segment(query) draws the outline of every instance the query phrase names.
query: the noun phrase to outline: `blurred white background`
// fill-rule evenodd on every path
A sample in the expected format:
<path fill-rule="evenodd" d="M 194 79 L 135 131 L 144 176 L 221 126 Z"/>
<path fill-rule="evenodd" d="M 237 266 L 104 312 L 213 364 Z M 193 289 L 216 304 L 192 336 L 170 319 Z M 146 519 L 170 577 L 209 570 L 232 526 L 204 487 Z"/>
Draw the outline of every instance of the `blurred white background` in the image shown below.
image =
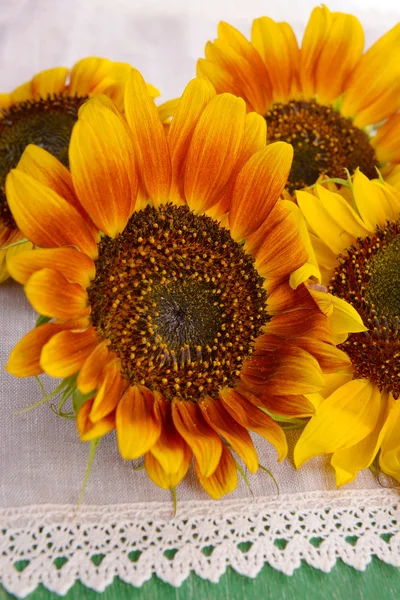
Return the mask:
<path fill-rule="evenodd" d="M 166 100 L 180 94 L 188 80 L 194 76 L 196 59 L 203 55 L 205 42 L 215 36 L 219 20 L 226 20 L 237 27 L 248 36 L 252 20 L 257 17 L 267 15 L 277 20 L 286 20 L 292 24 L 297 34 L 301 36 L 310 13 L 316 2 L 312 0 L 59 0 L 0 0 L 0 91 L 9 91 L 42 69 L 54 66 L 70 66 L 78 59 L 88 55 L 97 55 L 128 62 L 140 69 L 147 80 L 158 87 Z M 367 46 L 400 20 L 400 0 L 332 0 L 326 3 L 330 9 L 355 13 L 364 25 Z"/>

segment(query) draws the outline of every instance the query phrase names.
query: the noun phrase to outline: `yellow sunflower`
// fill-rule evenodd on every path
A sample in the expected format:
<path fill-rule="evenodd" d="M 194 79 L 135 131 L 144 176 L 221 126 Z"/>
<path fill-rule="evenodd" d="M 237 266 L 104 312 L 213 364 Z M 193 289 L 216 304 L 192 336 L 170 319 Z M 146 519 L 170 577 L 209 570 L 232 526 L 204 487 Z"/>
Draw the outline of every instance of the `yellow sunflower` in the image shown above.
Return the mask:
<path fill-rule="evenodd" d="M 192 81 L 184 92 L 169 130 L 165 130 L 140 74 L 133 69 L 125 92 L 125 119 L 110 100 L 102 96 L 91 99 L 81 109 L 72 134 L 69 152 L 70 172 L 45 150 L 30 145 L 17 168 L 8 175 L 6 188 L 12 213 L 21 231 L 41 249 L 23 253 L 10 260 L 10 273 L 22 284 L 34 309 L 53 320 L 32 330 L 15 346 L 6 368 L 20 378 L 44 372 L 55 377 L 74 377 L 83 403 L 76 416 L 81 441 L 97 439 L 115 428 L 119 450 L 124 459 L 143 457 L 148 476 L 164 489 L 174 488 L 186 474 L 193 458 L 200 485 L 215 499 L 237 487 L 237 467 L 231 451 L 235 451 L 253 474 L 258 468 L 258 458 L 248 430 L 257 432 L 275 446 L 282 461 L 288 446 L 282 429 L 270 415 L 288 418 L 312 415 L 314 406 L 304 395 L 322 389 L 324 372 L 333 372 L 350 364 L 346 355 L 333 346 L 329 322 L 303 283 L 294 291 L 288 283 L 292 272 L 303 267 L 308 258 L 296 220 L 294 202 L 278 200 L 291 167 L 292 147 L 283 142 L 266 146 L 266 121 L 256 114 L 246 114 L 245 101 L 230 94 L 217 95 L 211 83 L 202 78 Z"/>
<path fill-rule="evenodd" d="M 0 249 L 0 283 L 9 277 L 6 258 L 32 247 L 30 243 L 20 243 L 24 238 L 17 226 L 8 206 L 5 190 L 6 176 L 11 169 L 16 167 L 25 148 L 31 143 L 38 144 L 56 156 L 64 165 L 68 166 L 68 146 L 72 128 L 77 118 L 79 106 L 89 97 L 98 94 L 107 94 L 122 110 L 125 83 L 131 67 L 124 63 L 113 62 L 104 58 L 90 57 L 79 61 L 70 69 L 62 67 L 49 69 L 36 74 L 33 79 L 16 88 L 13 92 L 0 94 L 0 181 L 0 248 L 8 247 L 7 251 Z M 152 96 L 158 96 L 158 91 L 149 84 L 149 90 Z"/>
<path fill-rule="evenodd" d="M 322 281 L 333 295 L 345 300 L 358 311 L 367 327 L 366 331 L 352 334 L 338 346 L 351 358 L 351 367 L 337 374 L 326 376 L 326 386 L 322 393 L 312 396 L 317 411 L 305 428 L 296 446 L 294 454 L 297 467 L 318 454 L 333 454 L 331 463 L 336 471 L 337 484 L 341 485 L 352 481 L 359 470 L 369 467 L 380 450 L 379 461 L 382 471 L 400 480 L 400 344 L 399 327 L 400 305 L 400 192 L 388 184 L 370 180 L 357 170 L 349 190 L 343 195 L 317 185 L 315 195 L 302 191 L 297 192 L 297 200 L 310 229 L 310 235 L 321 270 Z"/>
<path fill-rule="evenodd" d="M 339 12 L 330 12 L 325 5 L 312 11 L 300 49 L 293 31 L 288 23 L 278 23 L 267 17 L 257 18 L 253 23 L 250 42 L 238 31 L 227 23 L 220 23 L 217 40 L 206 44 L 205 59 L 198 60 L 198 74 L 207 76 L 219 92 L 231 92 L 245 99 L 249 111 L 253 110 L 265 117 L 267 123 L 269 143 L 280 140 L 292 143 L 294 150 L 294 158 L 286 190 L 290 193 L 313 184 L 322 176 L 336 178 L 343 177 L 343 167 L 348 168 L 352 174 L 357 167 L 370 178 L 376 177 L 375 167 L 390 163 L 400 163 L 400 119 L 397 113 L 400 107 L 400 24 L 396 25 L 363 54 L 364 34 L 357 17 Z M 382 124 L 375 136 L 374 124 Z"/>

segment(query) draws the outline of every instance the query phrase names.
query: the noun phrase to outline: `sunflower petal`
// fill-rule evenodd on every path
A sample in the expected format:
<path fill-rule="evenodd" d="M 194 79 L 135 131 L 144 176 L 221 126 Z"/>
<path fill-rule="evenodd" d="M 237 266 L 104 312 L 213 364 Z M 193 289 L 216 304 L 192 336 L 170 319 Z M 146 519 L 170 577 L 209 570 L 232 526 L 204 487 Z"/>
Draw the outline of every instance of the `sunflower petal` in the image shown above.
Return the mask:
<path fill-rule="evenodd" d="M 168 144 L 170 151 L 171 159 L 172 179 L 170 197 L 184 202 L 184 191 L 183 187 L 184 173 L 187 155 L 195 128 L 200 116 L 209 102 L 215 95 L 215 91 L 211 83 L 206 78 L 198 78 L 193 80 L 187 85 L 179 102 L 168 133 Z"/>
<path fill-rule="evenodd" d="M 186 444 L 183 450 L 183 459 L 180 461 L 179 466 L 176 471 L 165 470 L 159 461 L 157 460 L 152 452 L 147 452 L 145 455 L 145 465 L 146 471 L 149 477 L 155 484 L 164 489 L 172 489 L 178 485 L 186 475 L 191 463 L 192 457 L 192 452 Z"/>
<path fill-rule="evenodd" d="M 44 372 L 53 377 L 65 378 L 77 373 L 87 358 L 95 348 L 98 342 L 96 332 L 94 328 L 90 328 L 82 332 L 64 331 L 55 334 L 43 347 L 40 358 L 40 364 Z"/>
<path fill-rule="evenodd" d="M 66 80 L 69 70 L 68 68 L 58 67 L 42 71 L 34 76 L 31 83 L 33 95 L 36 99 L 41 98 L 47 98 L 48 95 L 53 96 L 61 93 L 64 91 Z"/>
<path fill-rule="evenodd" d="M 371 144 L 375 149 L 376 156 L 380 164 L 391 163 L 400 163 L 400 114 L 394 114 L 388 118 L 386 122 L 381 125 L 374 136 L 370 140 Z"/>
<path fill-rule="evenodd" d="M 125 108 L 127 120 L 134 135 L 135 152 L 140 165 L 140 170 L 150 198 L 157 205 L 168 200 L 171 183 L 171 163 L 165 133 L 155 105 L 148 93 L 146 85 L 138 70 L 132 69 L 126 86 L 125 97 Z"/>
<path fill-rule="evenodd" d="M 196 404 L 189 402 L 181 401 L 174 399 L 172 403 L 172 415 L 174 424 L 177 430 L 190 447 L 197 461 L 200 472 L 206 477 L 210 477 L 217 467 L 220 461 L 223 445 L 221 440 L 211 427 L 205 422 L 200 409 Z"/>
<path fill-rule="evenodd" d="M 14 169 L 7 175 L 6 186 L 6 191 L 8 203 L 18 227 L 31 242 L 44 247 L 74 246 L 92 257 L 97 257 L 97 249 L 95 240 L 77 210 L 58 194 L 29 175 Z"/>
<path fill-rule="evenodd" d="M 232 448 L 242 459 L 252 473 L 255 473 L 258 469 L 258 457 L 250 436 L 246 429 L 235 420 L 225 408 L 221 401 L 207 397 L 199 403 L 200 408 L 206 421 L 217 433 L 224 437 Z"/>
<path fill-rule="evenodd" d="M 381 448 L 380 457 L 380 466 L 383 472 L 399 481 L 400 481 L 400 441 L 399 437 L 400 423 L 400 403 L 397 401 L 389 416 L 387 429 L 385 433 Z"/>
<path fill-rule="evenodd" d="M 109 98 L 97 96 L 90 100 L 80 109 L 79 118 L 72 132 L 69 151 L 71 175 L 79 200 L 98 228 L 109 236 L 114 237 L 124 229 L 131 213 L 131 208 L 136 197 L 138 184 L 136 176 L 134 150 L 131 136 L 121 114 L 117 114 L 114 106 Z"/>
<path fill-rule="evenodd" d="M 101 381 L 103 370 L 109 360 L 108 342 L 105 340 L 97 345 L 86 359 L 79 371 L 77 379 L 77 387 L 82 394 L 87 394 L 96 389 Z"/>
<path fill-rule="evenodd" d="M 9 266 L 10 274 L 15 280 L 24 285 L 27 283 L 32 274 L 44 268 L 50 268 L 63 275 L 71 283 L 77 283 L 86 289 L 95 275 L 95 266 L 93 260 L 83 253 L 73 248 L 56 248 L 54 249 L 38 249 L 32 252 L 31 250 L 20 253 L 9 261 Z"/>
<path fill-rule="evenodd" d="M 99 381 L 100 384 L 95 395 L 93 405 L 90 414 L 90 418 L 93 423 L 97 422 L 116 409 L 117 406 L 120 401 L 126 386 L 120 372 L 120 364 L 119 359 L 115 358 L 106 364 L 100 376 Z"/>
<path fill-rule="evenodd" d="M 40 364 L 40 358 L 43 346 L 55 335 L 60 332 L 65 328 L 65 324 L 47 323 L 32 330 L 27 334 L 16 344 L 11 353 L 6 366 L 6 370 L 13 375 L 17 377 L 27 377 L 37 375 L 44 372 Z"/>
<path fill-rule="evenodd" d="M 112 63 L 110 60 L 97 57 L 87 57 L 77 62 L 73 67 L 70 74 L 69 93 L 71 95 L 79 94 L 81 97 L 92 93 L 95 88 L 100 86 L 103 80 L 108 77 L 112 67 Z"/>
<path fill-rule="evenodd" d="M 274 102 L 287 102 L 291 97 L 291 92 L 296 81 L 300 54 L 296 38 L 292 28 L 286 23 L 278 23 L 267 17 L 261 17 L 253 21 L 251 38 L 254 46 L 265 63 L 273 92 Z"/>
<path fill-rule="evenodd" d="M 286 437 L 281 427 L 270 417 L 255 406 L 236 390 L 225 388 L 219 392 L 221 400 L 225 408 L 235 421 L 242 425 L 245 429 L 254 431 L 273 444 L 277 451 L 279 462 L 286 458 L 288 449 L 287 444 Z"/>
<path fill-rule="evenodd" d="M 83 404 L 79 410 L 76 419 L 76 423 L 80 438 L 84 442 L 93 440 L 102 437 L 114 429 L 115 429 L 115 412 L 111 413 L 96 423 L 92 423 L 90 419 L 90 413 L 92 409 L 93 399 L 90 399 Z"/>
<path fill-rule="evenodd" d="M 292 146 L 283 142 L 278 142 L 269 145 L 252 156 L 241 170 L 237 178 L 229 211 L 229 223 L 232 236 L 236 239 L 241 240 L 257 230 L 260 225 L 265 221 L 277 201 L 285 186 L 292 162 L 293 154 Z"/>
<path fill-rule="evenodd" d="M 155 414 L 154 407 L 154 396 L 148 389 L 143 386 L 134 385 L 134 387 L 129 386 L 118 405 L 116 419 L 117 437 L 118 445 L 121 456 L 125 459 L 130 460 L 138 458 L 150 450 L 150 449 L 157 441 L 161 432 L 161 425 Z"/>
<path fill-rule="evenodd" d="M 369 48 L 358 63 L 346 85 L 347 90 L 343 98 L 341 113 L 346 117 L 354 117 L 354 125 L 361 128 L 367 125 L 378 123 L 388 116 L 397 112 L 400 105 L 399 99 L 400 83 L 400 24 L 397 24 Z"/>
<path fill-rule="evenodd" d="M 388 418 L 395 405 L 393 398 L 389 398 L 387 393 L 382 393 L 380 399 L 380 410 L 374 428 L 364 439 L 353 446 L 336 451 L 331 459 L 331 463 L 335 470 L 336 474 L 336 483 L 338 487 L 353 481 L 360 470 L 368 468 L 373 461 L 380 447 L 388 427 L 389 422 Z"/>
<path fill-rule="evenodd" d="M 204 212 L 218 202 L 222 192 L 229 181 L 237 161 L 244 134 L 246 110 L 244 101 L 229 94 L 221 94 L 210 101 L 202 113 L 197 123 L 190 146 L 187 159 L 184 184 L 185 194 L 189 207 L 197 213 Z"/>
<path fill-rule="evenodd" d="M 150 452 L 159 464 L 166 476 L 181 472 L 183 465 L 187 463 L 189 454 L 191 457 L 191 452 L 187 444 L 182 437 L 177 431 L 172 420 L 171 407 L 170 403 L 158 392 L 154 392 L 155 403 L 154 406 L 156 415 L 161 425 L 161 431 L 160 436 L 155 444 L 151 447 Z"/>
<path fill-rule="evenodd" d="M 90 314 L 90 309 L 86 292 L 80 285 L 73 283 L 69 283 L 63 275 L 51 269 L 46 268 L 34 273 L 30 278 L 25 287 L 25 292 L 28 299 L 36 311 L 45 316 L 63 319 L 71 319 Z"/>
<path fill-rule="evenodd" d="M 334 392 L 319 405 L 314 416 L 306 426 L 296 445 L 294 452 L 295 465 L 298 469 L 305 462 L 316 455 L 332 453 L 353 446 L 361 441 L 371 433 L 379 416 L 381 404 L 379 390 L 366 379 L 350 381 Z"/>
<path fill-rule="evenodd" d="M 216 500 L 236 489 L 238 482 L 238 477 L 236 464 L 232 455 L 225 445 L 223 445 L 221 457 L 216 469 L 211 476 L 207 477 L 204 476 L 196 459 L 195 462 L 195 469 L 199 482 L 210 497 Z"/>

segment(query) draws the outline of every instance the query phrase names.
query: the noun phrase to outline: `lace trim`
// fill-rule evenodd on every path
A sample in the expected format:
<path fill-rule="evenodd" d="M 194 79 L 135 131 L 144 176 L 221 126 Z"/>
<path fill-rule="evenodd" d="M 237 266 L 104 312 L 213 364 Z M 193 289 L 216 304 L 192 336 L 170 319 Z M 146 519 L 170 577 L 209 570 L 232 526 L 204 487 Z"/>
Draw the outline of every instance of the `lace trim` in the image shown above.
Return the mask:
<path fill-rule="evenodd" d="M 255 577 L 266 562 L 289 576 L 302 562 L 329 573 L 338 558 L 356 569 L 364 570 L 374 555 L 392 566 L 400 566 L 400 507 L 398 491 L 373 489 L 336 492 L 317 492 L 281 495 L 275 499 L 268 497 L 246 500 L 228 500 L 217 503 L 210 501 L 179 503 L 177 516 L 172 516 L 172 504 L 159 503 L 107 506 L 82 506 L 75 515 L 75 507 L 46 505 L 0 510 L 0 581 L 6 590 L 22 599 L 41 584 L 53 592 L 64 595 L 78 579 L 85 585 L 101 592 L 118 576 L 124 581 L 139 587 L 155 573 L 163 581 L 178 587 L 192 571 L 203 578 L 216 583 L 229 566 L 244 576 Z"/>

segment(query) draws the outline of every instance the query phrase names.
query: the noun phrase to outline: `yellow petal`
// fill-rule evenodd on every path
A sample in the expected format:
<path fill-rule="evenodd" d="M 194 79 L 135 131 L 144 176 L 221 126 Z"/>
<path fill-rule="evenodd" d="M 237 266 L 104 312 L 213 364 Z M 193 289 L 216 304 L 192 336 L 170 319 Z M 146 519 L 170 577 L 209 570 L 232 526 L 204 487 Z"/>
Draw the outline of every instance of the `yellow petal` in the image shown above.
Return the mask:
<path fill-rule="evenodd" d="M 400 427 L 400 402 L 397 400 L 389 416 L 387 429 L 382 443 L 380 457 L 380 466 L 383 472 L 393 477 L 398 481 L 400 481 L 400 439 L 399 435 Z"/>
<path fill-rule="evenodd" d="M 243 167 L 236 180 L 229 212 L 229 222 L 232 238 L 241 240 L 257 230 L 260 225 L 265 221 L 282 192 L 286 184 L 293 158 L 293 150 L 292 146 L 283 142 L 278 142 L 269 145 L 252 156 Z"/>
<path fill-rule="evenodd" d="M 191 81 L 187 86 L 177 106 L 175 114 L 169 129 L 168 138 L 168 145 L 170 150 L 172 175 L 171 192 L 170 191 L 171 198 L 184 202 L 184 174 L 187 156 L 193 134 L 197 123 L 206 106 L 215 95 L 215 91 L 211 83 L 204 78 L 198 78 Z"/>
<path fill-rule="evenodd" d="M 53 377 L 65 378 L 77 373 L 87 358 L 98 344 L 96 332 L 94 328 L 89 329 L 81 332 L 63 331 L 54 335 L 43 347 L 40 359 L 40 364 L 45 373 Z"/>
<path fill-rule="evenodd" d="M 132 460 L 138 458 L 150 450 L 159 438 L 161 430 L 160 423 L 157 418 L 154 411 L 154 396 L 145 386 L 129 386 L 119 403 L 117 409 L 116 420 L 117 438 L 119 450 L 122 457 L 127 460 Z"/>
<path fill-rule="evenodd" d="M 32 80 L 32 90 L 35 98 L 47 98 L 48 95 L 53 96 L 62 93 L 65 88 L 65 84 L 68 73 L 68 68 L 58 67 L 60 68 L 53 68 L 45 70 L 35 75 Z"/>
<path fill-rule="evenodd" d="M 137 70 L 132 69 L 125 89 L 125 109 L 128 122 L 133 133 L 133 138 L 136 156 L 140 166 L 140 171 L 150 198 L 156 205 L 162 202 L 166 202 L 169 196 L 171 181 L 171 163 L 164 129 L 156 107 L 148 92 L 143 78 Z"/>
<path fill-rule="evenodd" d="M 238 482 L 238 477 L 236 464 L 229 450 L 223 445 L 221 457 L 217 467 L 211 476 L 205 477 L 199 467 L 197 460 L 195 460 L 195 470 L 200 483 L 210 497 L 216 500 L 236 489 Z"/>
<path fill-rule="evenodd" d="M 368 468 L 373 461 L 380 447 L 388 427 L 388 418 L 395 405 L 394 400 L 385 392 L 380 395 L 380 410 L 374 427 L 370 434 L 354 446 L 349 447 L 335 452 L 332 458 L 331 463 L 335 470 L 337 487 L 353 481 L 360 470 Z"/>
<path fill-rule="evenodd" d="M 93 258 L 97 256 L 97 248 L 95 240 L 77 210 L 58 194 L 35 179 L 31 176 L 14 168 L 7 176 L 6 185 L 6 191 L 8 203 L 18 227 L 30 241 L 40 246 L 48 247 L 75 246 Z"/>
<path fill-rule="evenodd" d="M 128 128 L 110 100 L 102 96 L 96 96 L 84 104 L 79 113 L 79 119 L 72 132 L 69 151 L 71 175 L 80 202 L 100 230 L 113 238 L 123 231 L 131 214 L 131 208 L 135 203 L 138 184 L 135 169 L 135 161 L 133 143 Z"/>
<path fill-rule="evenodd" d="M 237 161 L 244 134 L 246 110 L 244 101 L 229 94 L 221 94 L 210 101 L 202 113 L 197 123 L 190 146 L 186 163 L 184 187 L 188 205 L 194 212 L 204 212 L 218 202 L 222 192 L 229 181 Z"/>
<path fill-rule="evenodd" d="M 370 231 L 374 231 L 377 225 L 384 227 L 388 219 L 397 218 L 400 205 L 398 199 L 391 197 L 391 194 L 386 192 L 384 187 L 375 181 L 371 181 L 363 174 L 358 169 L 353 176 L 353 189 L 354 199 L 360 214 L 366 226 Z"/>
<path fill-rule="evenodd" d="M 92 423 L 89 416 L 93 405 L 93 399 L 90 399 L 83 404 L 79 410 L 76 419 L 76 423 L 81 441 L 90 441 L 102 437 L 114 429 L 115 429 L 115 412 L 106 416 L 105 418 L 96 423 Z"/>
<path fill-rule="evenodd" d="M 61 274 L 51 269 L 46 268 L 34 273 L 30 278 L 25 287 L 25 292 L 28 299 L 36 311 L 43 315 L 63 319 L 73 319 L 90 314 L 90 309 L 86 292 L 80 285 L 68 282 L 66 278 Z"/>
<path fill-rule="evenodd" d="M 184 456 L 182 461 L 181 461 L 177 470 L 172 472 L 168 470 L 164 470 L 160 462 L 155 457 L 152 452 L 145 453 L 145 465 L 146 471 L 149 477 L 155 484 L 164 489 L 170 489 L 176 487 L 186 475 L 191 463 L 192 457 L 192 452 L 186 444 L 184 450 Z"/>
<path fill-rule="evenodd" d="M 353 446 L 368 436 L 373 430 L 379 415 L 381 406 L 379 390 L 367 380 L 352 380 L 340 388 L 322 402 L 309 422 L 306 426 L 297 443 L 294 452 L 294 460 L 297 468 L 311 458 L 320 454 L 327 454 Z"/>
<path fill-rule="evenodd" d="M 399 23 L 374 43 L 362 57 L 347 83 L 347 90 L 344 96 L 340 112 L 347 117 L 355 117 L 354 124 L 359 127 L 379 122 L 399 109 L 400 103 L 399 97 L 400 85 L 400 25 Z"/>
<path fill-rule="evenodd" d="M 204 419 L 199 407 L 196 404 L 189 401 L 180 401 L 175 399 L 172 403 L 172 415 L 174 424 L 179 433 L 190 447 L 197 461 L 201 473 L 206 477 L 212 476 L 218 465 L 221 457 L 223 443 L 219 437 Z"/>

